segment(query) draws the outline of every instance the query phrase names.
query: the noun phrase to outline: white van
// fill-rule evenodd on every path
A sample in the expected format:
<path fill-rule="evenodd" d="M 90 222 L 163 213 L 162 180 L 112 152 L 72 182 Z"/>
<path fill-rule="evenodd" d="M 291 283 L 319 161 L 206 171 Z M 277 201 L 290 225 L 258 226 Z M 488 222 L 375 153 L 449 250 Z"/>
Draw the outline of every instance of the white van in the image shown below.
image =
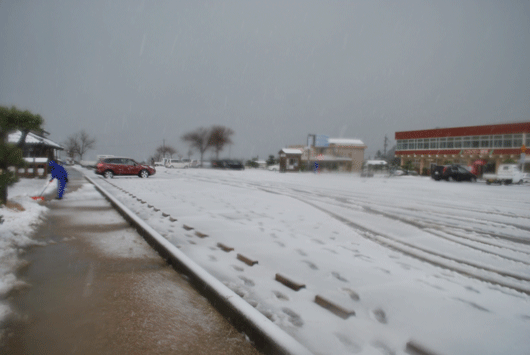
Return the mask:
<path fill-rule="evenodd" d="M 165 166 L 168 168 L 189 168 L 191 163 L 192 162 L 188 159 L 168 159 Z"/>

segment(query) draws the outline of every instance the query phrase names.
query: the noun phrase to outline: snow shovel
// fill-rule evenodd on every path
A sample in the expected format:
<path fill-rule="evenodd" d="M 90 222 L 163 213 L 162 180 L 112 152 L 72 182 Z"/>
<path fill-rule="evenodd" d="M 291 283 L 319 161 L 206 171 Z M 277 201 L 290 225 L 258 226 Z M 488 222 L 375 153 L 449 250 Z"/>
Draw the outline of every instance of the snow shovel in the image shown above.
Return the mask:
<path fill-rule="evenodd" d="M 47 187 L 50 185 L 51 181 L 45 186 L 45 187 L 40 194 L 41 195 L 35 196 L 31 196 L 32 199 L 37 200 L 44 200 L 44 197 L 42 196 Z"/>

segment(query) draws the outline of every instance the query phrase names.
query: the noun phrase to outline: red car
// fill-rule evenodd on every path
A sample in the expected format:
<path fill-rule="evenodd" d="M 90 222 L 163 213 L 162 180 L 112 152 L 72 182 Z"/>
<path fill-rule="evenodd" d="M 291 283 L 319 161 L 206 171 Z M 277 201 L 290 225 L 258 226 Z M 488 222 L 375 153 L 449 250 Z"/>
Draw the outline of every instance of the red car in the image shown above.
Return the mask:
<path fill-rule="evenodd" d="M 96 174 L 102 175 L 106 178 L 111 178 L 115 175 L 136 175 L 142 178 L 146 178 L 156 173 L 155 169 L 147 165 L 143 165 L 136 162 L 133 159 L 120 157 L 108 157 L 110 158 L 105 158 L 99 161 L 96 166 Z"/>

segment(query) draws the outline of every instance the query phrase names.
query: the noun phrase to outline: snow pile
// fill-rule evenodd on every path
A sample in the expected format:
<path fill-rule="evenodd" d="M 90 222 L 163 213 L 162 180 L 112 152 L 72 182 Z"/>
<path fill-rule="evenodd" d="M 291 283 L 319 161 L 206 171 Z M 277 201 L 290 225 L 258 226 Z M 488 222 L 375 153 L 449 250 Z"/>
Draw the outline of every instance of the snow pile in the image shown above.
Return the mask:
<path fill-rule="evenodd" d="M 29 197 L 37 195 L 43 190 L 48 181 L 40 179 L 21 179 L 18 183 L 8 189 L 8 195 L 9 201 L 20 205 L 24 210 L 11 209 L 4 206 L 0 207 L 0 215 L 3 216 L 3 222 L 0 226 L 0 322 L 6 318 L 9 314 L 10 310 L 8 306 L 1 302 L 12 289 L 24 286 L 24 282 L 17 280 L 15 273 L 17 269 L 25 263 L 19 256 L 24 253 L 23 248 L 33 245 L 40 244 L 30 237 L 35 230 L 41 217 L 48 209 Z M 49 189 L 54 190 L 51 186 Z"/>

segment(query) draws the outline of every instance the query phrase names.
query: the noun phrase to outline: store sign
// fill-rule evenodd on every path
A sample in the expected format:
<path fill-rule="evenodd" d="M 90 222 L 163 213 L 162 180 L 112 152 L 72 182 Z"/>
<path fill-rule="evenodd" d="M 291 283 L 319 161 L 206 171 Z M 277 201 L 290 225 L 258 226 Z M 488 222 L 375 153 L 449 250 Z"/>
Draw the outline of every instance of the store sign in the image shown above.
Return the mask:
<path fill-rule="evenodd" d="M 329 147 L 329 136 L 325 135 L 316 135 L 315 138 L 315 147 Z"/>

